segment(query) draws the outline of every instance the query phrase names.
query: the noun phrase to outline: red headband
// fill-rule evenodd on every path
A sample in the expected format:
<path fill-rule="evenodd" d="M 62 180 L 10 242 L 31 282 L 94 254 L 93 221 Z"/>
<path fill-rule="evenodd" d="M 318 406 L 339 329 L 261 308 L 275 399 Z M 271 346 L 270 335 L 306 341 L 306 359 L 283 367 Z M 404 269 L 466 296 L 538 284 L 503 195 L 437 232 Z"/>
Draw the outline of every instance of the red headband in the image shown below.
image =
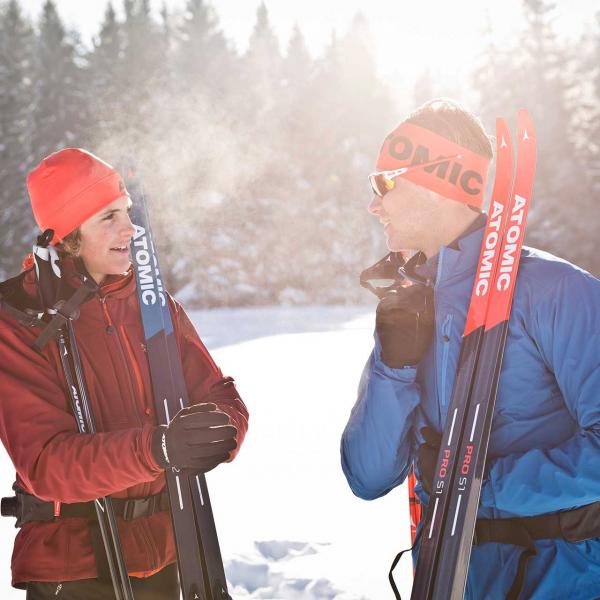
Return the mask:
<path fill-rule="evenodd" d="M 489 163 L 488 159 L 420 126 L 405 122 L 387 136 L 381 149 L 376 165 L 377 172 L 390 171 L 427 162 L 438 158 L 453 157 L 436 165 L 410 170 L 401 177 L 450 199 L 481 208 L 484 201 L 485 184 Z"/>

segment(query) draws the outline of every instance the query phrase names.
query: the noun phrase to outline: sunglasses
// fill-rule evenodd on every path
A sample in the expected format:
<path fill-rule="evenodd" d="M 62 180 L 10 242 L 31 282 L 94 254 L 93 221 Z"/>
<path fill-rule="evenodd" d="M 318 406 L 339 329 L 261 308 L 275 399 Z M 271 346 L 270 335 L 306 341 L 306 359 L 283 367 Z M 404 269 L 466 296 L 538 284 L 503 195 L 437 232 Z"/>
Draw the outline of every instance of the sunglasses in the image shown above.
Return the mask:
<path fill-rule="evenodd" d="M 374 172 L 368 176 L 373 191 L 377 196 L 382 197 L 389 191 L 395 188 L 395 183 L 394 178 L 400 176 L 418 169 L 436 165 L 450 160 L 456 158 L 461 158 L 460 154 L 439 158 L 434 160 L 405 167 L 395 170 Z"/>

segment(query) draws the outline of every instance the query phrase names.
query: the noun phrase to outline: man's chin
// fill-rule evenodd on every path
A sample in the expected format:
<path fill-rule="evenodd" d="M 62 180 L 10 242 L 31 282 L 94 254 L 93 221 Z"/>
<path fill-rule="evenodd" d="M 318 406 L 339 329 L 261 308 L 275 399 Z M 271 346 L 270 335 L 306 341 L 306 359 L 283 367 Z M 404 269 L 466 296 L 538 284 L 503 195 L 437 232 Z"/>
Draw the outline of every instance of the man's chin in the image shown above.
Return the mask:
<path fill-rule="evenodd" d="M 400 244 L 399 240 L 393 239 L 395 238 L 391 236 L 386 239 L 386 244 L 389 251 L 393 252 L 397 252 L 401 251 L 404 247 Z"/>

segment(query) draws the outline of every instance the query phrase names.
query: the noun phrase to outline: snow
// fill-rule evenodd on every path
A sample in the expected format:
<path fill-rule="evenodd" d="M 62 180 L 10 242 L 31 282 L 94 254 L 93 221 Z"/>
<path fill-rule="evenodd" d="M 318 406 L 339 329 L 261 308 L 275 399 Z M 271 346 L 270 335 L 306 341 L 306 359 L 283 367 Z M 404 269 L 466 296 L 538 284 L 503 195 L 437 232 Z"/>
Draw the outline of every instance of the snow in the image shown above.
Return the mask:
<path fill-rule="evenodd" d="M 234 376 L 240 392 L 250 411 L 250 428 L 240 453 L 234 462 L 222 466 L 207 475 L 231 595 L 236 599 L 383 600 L 394 598 L 386 576 L 395 553 L 409 545 L 407 492 L 404 485 L 376 501 L 367 502 L 354 497 L 345 480 L 339 462 L 339 439 L 355 399 L 357 383 L 372 345 L 373 307 L 321 307 L 278 307 L 192 311 L 190 316 L 223 373 Z M 24 599 L 24 593 L 10 588 L 10 557 L 14 534 L 13 519 L 1 519 L 0 578 L 3 599 Z M 412 578 L 410 558 L 405 555 L 395 573 L 402 597 L 409 597 Z M 7 453 L 1 452 L 0 467 L 5 483 L 2 491 L 8 496 L 14 475 Z"/>

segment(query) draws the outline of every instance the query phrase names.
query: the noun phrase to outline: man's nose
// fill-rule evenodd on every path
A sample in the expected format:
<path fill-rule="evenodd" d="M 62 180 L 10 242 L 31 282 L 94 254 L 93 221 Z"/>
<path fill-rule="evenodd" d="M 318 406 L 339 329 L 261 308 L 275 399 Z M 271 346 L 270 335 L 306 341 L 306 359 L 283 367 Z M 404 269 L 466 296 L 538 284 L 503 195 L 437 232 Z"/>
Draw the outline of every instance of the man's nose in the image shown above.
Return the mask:
<path fill-rule="evenodd" d="M 127 213 L 127 217 L 125 222 L 123 223 L 122 230 L 124 234 L 131 238 L 133 236 L 135 232 L 135 228 L 133 224 L 129 215 Z"/>
<path fill-rule="evenodd" d="M 374 215 L 378 215 L 380 213 L 382 206 L 382 199 L 378 195 L 374 195 L 372 199 L 367 208 L 368 212 Z"/>

